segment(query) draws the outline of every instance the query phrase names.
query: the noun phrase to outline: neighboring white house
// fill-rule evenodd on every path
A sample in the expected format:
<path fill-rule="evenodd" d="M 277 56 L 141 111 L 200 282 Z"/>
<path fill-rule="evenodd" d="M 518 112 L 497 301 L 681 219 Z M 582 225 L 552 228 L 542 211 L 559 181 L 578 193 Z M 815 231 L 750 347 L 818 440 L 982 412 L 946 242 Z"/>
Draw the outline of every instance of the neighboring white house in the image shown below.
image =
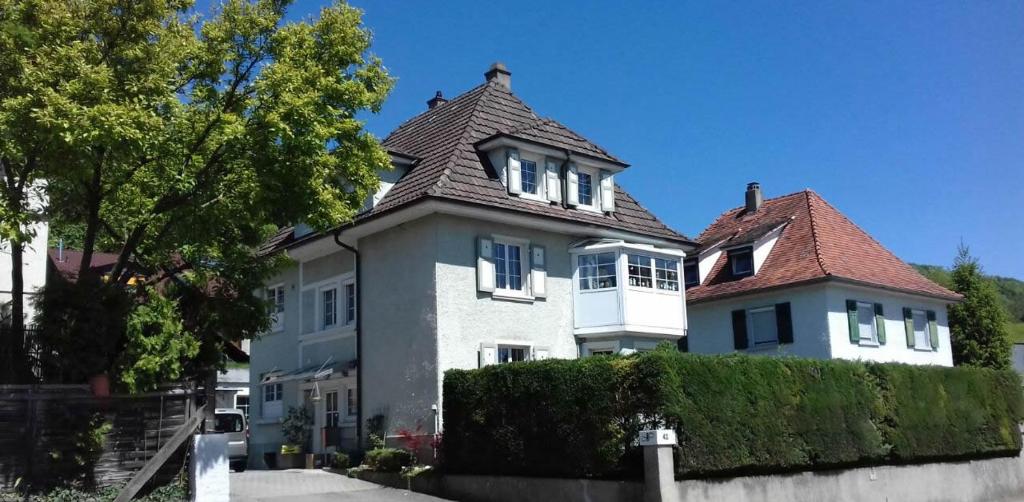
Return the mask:
<path fill-rule="evenodd" d="M 427 102 L 430 109 L 401 125 L 383 141 L 395 165 L 355 222 L 334 233 L 317 234 L 302 226 L 286 229 L 266 245 L 265 253 L 285 252 L 296 263 L 267 284 L 266 295 L 275 305 L 274 329 L 251 344 L 251 416 L 253 461 L 281 445 L 280 420 L 290 407 L 307 406 L 314 410 L 313 451 L 354 448 L 359 426 L 372 416 L 383 415 L 389 435 L 403 428 L 430 435 L 440 428 L 444 370 L 543 358 L 575 358 L 583 355 L 652 348 L 660 341 L 678 342 L 686 332 L 686 312 L 680 262 L 695 243 L 667 227 L 614 183 L 628 165 L 554 120 L 540 118 L 511 92 L 511 74 L 499 63 L 487 71 L 485 83 L 448 102 L 439 95 Z"/>
<path fill-rule="evenodd" d="M 32 224 L 31 229 L 34 234 L 32 240 L 24 245 L 22 265 L 24 300 L 24 316 L 26 325 L 32 324 L 36 311 L 34 304 L 36 293 L 46 284 L 47 270 L 47 260 L 48 224 L 44 219 Z M 4 324 L 10 321 L 12 295 L 12 263 L 10 243 L 0 240 L 0 324 Z M 44 192 L 40 189 L 32 191 L 32 209 L 41 213 L 46 204 Z"/>
<path fill-rule="evenodd" d="M 736 351 L 752 354 L 781 354 L 820 358 L 836 358 L 953 366 L 946 307 L 962 297 L 926 279 L 868 235 L 818 195 L 808 190 L 764 201 L 758 184 L 752 182 L 746 190 L 746 205 L 725 212 L 697 238 L 700 246 L 685 263 L 690 329 L 685 343 L 690 351 L 700 353 L 726 353 Z"/>

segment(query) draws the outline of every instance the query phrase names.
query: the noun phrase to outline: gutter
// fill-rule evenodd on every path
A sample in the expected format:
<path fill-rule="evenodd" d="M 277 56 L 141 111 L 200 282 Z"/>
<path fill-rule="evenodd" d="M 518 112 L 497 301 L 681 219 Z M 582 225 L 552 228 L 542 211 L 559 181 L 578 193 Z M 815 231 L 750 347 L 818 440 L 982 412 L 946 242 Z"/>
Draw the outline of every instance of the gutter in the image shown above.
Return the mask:
<path fill-rule="evenodd" d="M 357 449 L 362 450 L 363 442 L 363 393 L 362 376 L 363 372 L 362 327 L 362 303 L 361 256 L 357 248 L 347 245 L 341 241 L 340 236 L 345 227 L 341 227 L 334 231 L 334 240 L 337 245 L 353 253 L 354 257 L 355 276 L 356 324 L 355 328 L 356 334 L 356 358 L 357 364 L 355 378 L 356 383 L 357 405 L 356 421 Z"/>

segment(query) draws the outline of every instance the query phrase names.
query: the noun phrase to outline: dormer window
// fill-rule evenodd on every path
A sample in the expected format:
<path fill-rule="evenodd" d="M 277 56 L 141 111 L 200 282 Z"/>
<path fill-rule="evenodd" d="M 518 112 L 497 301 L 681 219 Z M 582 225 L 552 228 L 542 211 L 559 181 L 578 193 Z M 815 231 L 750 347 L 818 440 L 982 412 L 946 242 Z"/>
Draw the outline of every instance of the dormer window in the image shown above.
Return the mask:
<path fill-rule="evenodd" d="M 699 272 L 698 263 L 696 259 L 684 260 L 684 283 L 686 288 L 697 286 L 700 282 L 699 277 Z"/>
<path fill-rule="evenodd" d="M 744 277 L 753 275 L 754 271 L 754 267 L 752 247 L 746 247 L 728 251 L 728 259 L 733 277 Z"/>
<path fill-rule="evenodd" d="M 579 204 L 585 206 L 593 206 L 593 179 L 590 173 L 580 170 L 578 173 Z"/>

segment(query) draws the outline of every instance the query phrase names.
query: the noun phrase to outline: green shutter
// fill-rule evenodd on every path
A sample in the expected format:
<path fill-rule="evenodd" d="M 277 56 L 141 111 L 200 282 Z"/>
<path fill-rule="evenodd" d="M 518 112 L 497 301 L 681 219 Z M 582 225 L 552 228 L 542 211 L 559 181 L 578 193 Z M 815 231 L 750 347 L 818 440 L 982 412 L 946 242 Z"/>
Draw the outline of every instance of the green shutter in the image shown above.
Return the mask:
<path fill-rule="evenodd" d="M 883 305 L 879 303 L 874 304 L 875 321 L 878 343 L 881 345 L 885 345 L 886 341 L 885 320 L 883 308 Z"/>
<path fill-rule="evenodd" d="M 859 343 L 860 337 L 857 310 L 857 302 L 854 300 L 847 300 L 846 305 L 848 317 L 849 337 L 850 342 L 855 344 Z"/>
<path fill-rule="evenodd" d="M 914 348 L 915 342 L 912 310 L 909 308 L 903 308 L 903 314 L 905 326 L 907 348 Z"/>
<path fill-rule="evenodd" d="M 926 314 L 927 314 L 928 325 L 930 341 L 930 344 L 933 351 L 937 351 L 939 347 L 939 342 L 937 324 L 936 315 L 935 311 L 928 310 Z"/>

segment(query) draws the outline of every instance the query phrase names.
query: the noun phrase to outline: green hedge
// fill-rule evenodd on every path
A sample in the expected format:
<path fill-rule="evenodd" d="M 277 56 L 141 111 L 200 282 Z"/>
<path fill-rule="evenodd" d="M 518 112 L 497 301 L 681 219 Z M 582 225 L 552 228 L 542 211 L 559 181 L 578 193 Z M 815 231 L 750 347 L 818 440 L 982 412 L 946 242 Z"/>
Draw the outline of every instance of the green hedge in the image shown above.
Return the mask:
<path fill-rule="evenodd" d="M 449 472 L 570 477 L 619 477 L 639 474 L 640 450 L 633 444 L 637 431 L 662 423 L 677 430 L 680 444 L 677 466 L 679 477 L 788 471 L 839 466 L 982 457 L 1019 452 L 1022 443 L 1016 425 L 1024 416 L 1024 399 L 1016 373 L 972 368 L 947 368 L 748 356 L 702 356 L 661 350 L 628 357 L 597 357 L 492 366 L 478 370 L 451 370 L 445 376 L 443 463 Z"/>

